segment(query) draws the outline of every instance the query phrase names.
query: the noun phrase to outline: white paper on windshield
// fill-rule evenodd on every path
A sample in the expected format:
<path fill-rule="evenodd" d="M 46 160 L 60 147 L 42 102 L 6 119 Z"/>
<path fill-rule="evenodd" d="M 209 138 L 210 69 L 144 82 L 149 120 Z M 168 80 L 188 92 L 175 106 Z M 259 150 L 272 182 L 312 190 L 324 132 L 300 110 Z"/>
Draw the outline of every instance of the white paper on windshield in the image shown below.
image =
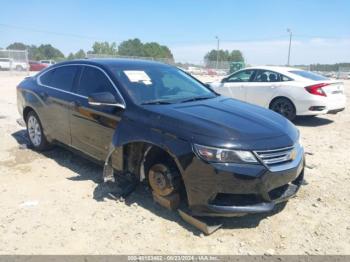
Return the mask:
<path fill-rule="evenodd" d="M 128 78 L 130 82 L 141 82 L 145 84 L 146 85 L 151 85 L 152 83 L 151 79 L 150 78 L 147 74 L 146 72 L 138 70 L 125 70 L 124 72 Z"/>

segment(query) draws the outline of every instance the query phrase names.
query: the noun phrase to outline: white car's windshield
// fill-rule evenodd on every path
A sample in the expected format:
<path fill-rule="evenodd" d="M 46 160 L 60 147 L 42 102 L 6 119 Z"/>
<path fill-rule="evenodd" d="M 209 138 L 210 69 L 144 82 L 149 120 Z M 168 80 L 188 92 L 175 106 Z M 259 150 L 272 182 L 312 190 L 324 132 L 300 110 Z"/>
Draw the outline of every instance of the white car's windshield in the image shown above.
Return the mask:
<path fill-rule="evenodd" d="M 311 80 L 317 81 L 328 80 L 328 78 L 311 72 L 302 70 L 291 70 L 293 71 L 289 71 L 289 72 L 294 74 L 308 79 Z"/>
<path fill-rule="evenodd" d="M 136 67 L 124 67 L 109 68 L 126 90 L 134 102 L 138 104 L 161 104 L 185 102 L 216 97 L 217 95 L 205 86 L 188 75 L 184 72 L 176 68 L 165 66 L 151 66 L 146 68 Z"/>

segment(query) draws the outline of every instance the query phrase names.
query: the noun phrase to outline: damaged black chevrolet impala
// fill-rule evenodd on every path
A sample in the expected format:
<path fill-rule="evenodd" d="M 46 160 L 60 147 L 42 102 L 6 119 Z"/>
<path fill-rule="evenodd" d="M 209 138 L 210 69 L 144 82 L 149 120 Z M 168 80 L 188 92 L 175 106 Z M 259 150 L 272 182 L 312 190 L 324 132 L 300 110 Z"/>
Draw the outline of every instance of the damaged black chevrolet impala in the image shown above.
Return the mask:
<path fill-rule="evenodd" d="M 276 113 L 266 109 L 219 95 L 202 83 L 176 67 L 149 61 L 118 59 L 92 59 L 59 63 L 48 68 L 33 77 L 27 78 L 17 86 L 18 108 L 26 124 L 29 138 L 32 147 L 37 150 L 45 150 L 52 143 L 64 144 L 83 153 L 104 164 L 103 178 L 113 180 L 113 173 L 130 174 L 139 182 L 143 181 L 149 185 L 155 195 L 166 198 L 176 195 L 181 195 L 181 202 L 186 204 L 194 215 L 203 216 L 231 216 L 272 211 L 277 203 L 285 201 L 296 194 L 303 180 L 304 168 L 304 152 L 298 131 L 292 123 Z"/>

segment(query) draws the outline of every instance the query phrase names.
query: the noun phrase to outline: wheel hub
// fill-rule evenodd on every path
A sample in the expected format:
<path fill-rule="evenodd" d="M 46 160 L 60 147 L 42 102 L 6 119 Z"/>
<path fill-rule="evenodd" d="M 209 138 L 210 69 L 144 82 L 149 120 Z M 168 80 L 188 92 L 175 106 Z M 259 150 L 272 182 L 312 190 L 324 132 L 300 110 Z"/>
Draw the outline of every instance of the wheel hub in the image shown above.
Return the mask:
<path fill-rule="evenodd" d="M 151 167 L 148 175 L 149 183 L 153 191 L 157 194 L 161 196 L 167 196 L 174 192 L 175 192 L 175 187 L 174 178 L 171 173 L 169 169 L 166 165 L 160 164 L 156 164 Z"/>
<path fill-rule="evenodd" d="M 41 144 L 42 134 L 40 125 L 38 121 L 34 116 L 30 116 L 27 123 L 28 129 L 29 137 L 34 146 L 38 146 Z"/>
<path fill-rule="evenodd" d="M 166 185 L 166 180 L 163 174 L 158 172 L 156 173 L 155 174 L 155 181 L 157 185 L 160 189 L 164 189 Z"/>

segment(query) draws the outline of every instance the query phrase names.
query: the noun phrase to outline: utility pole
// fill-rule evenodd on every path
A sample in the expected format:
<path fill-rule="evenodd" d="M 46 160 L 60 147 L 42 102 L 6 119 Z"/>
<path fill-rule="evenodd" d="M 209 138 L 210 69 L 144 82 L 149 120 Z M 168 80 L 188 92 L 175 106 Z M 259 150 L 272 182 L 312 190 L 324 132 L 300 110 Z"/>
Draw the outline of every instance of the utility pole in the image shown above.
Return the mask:
<path fill-rule="evenodd" d="M 215 36 L 215 37 L 217 40 L 217 58 L 216 65 L 216 69 L 218 69 L 219 61 L 219 52 L 220 44 L 220 40 L 218 36 Z"/>
<path fill-rule="evenodd" d="M 290 37 L 289 40 L 289 44 L 288 55 L 287 66 L 290 66 L 290 59 L 291 45 L 292 37 L 292 33 L 291 29 L 287 28 L 287 32 L 288 32 Z"/>

